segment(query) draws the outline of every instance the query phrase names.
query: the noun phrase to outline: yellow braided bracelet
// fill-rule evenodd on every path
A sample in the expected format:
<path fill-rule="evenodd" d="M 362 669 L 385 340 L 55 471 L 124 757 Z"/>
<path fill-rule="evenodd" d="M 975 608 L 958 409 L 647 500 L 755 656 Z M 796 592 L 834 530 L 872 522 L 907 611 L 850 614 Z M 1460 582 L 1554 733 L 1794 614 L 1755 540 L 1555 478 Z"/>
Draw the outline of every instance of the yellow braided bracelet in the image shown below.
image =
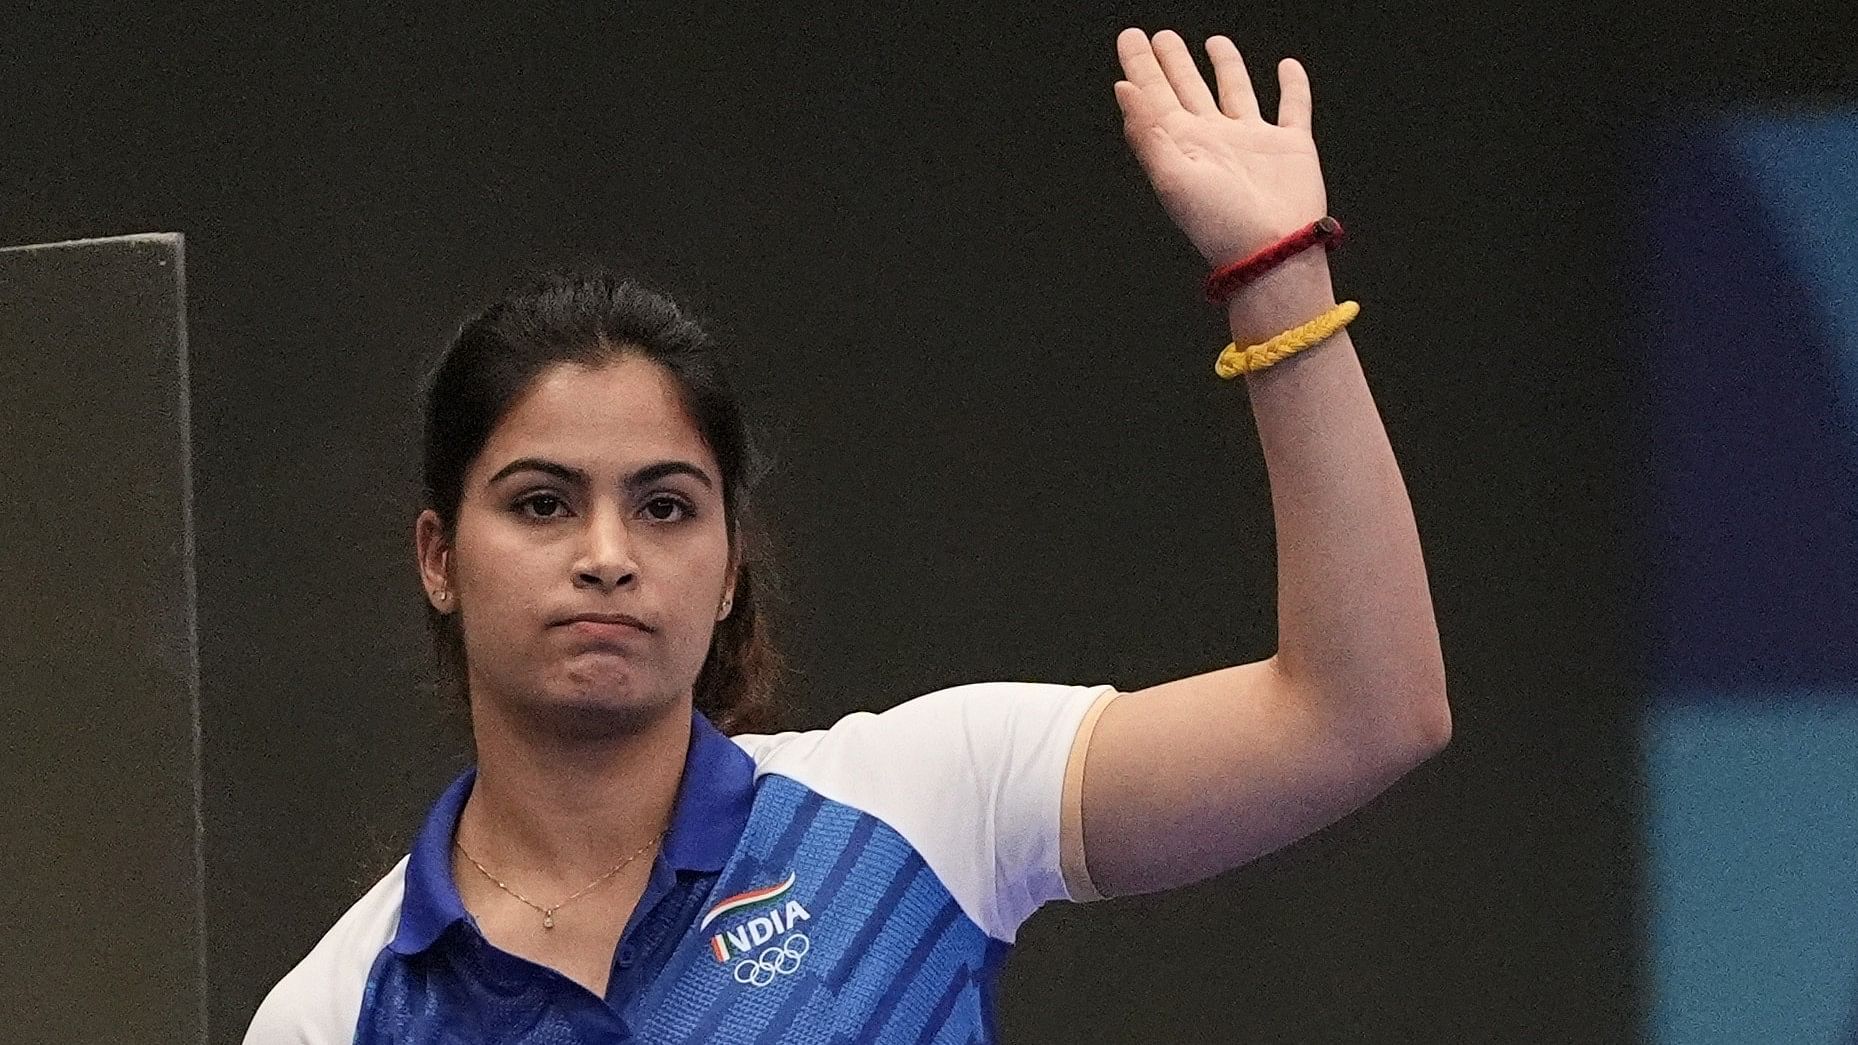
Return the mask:
<path fill-rule="evenodd" d="M 1278 335 L 1265 342 L 1240 350 L 1234 341 L 1222 349 L 1215 363 L 1215 372 L 1221 379 L 1229 379 L 1240 374 L 1260 371 L 1294 354 L 1321 342 L 1345 327 L 1360 313 L 1359 303 L 1352 300 L 1341 303 L 1317 318 Z"/>

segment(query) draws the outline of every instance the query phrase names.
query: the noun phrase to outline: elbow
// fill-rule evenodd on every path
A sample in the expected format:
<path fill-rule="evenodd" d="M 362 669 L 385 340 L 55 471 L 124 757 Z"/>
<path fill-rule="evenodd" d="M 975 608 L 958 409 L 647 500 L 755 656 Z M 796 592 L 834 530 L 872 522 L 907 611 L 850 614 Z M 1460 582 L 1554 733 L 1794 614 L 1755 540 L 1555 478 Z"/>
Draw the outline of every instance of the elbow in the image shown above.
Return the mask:
<path fill-rule="evenodd" d="M 1370 728 L 1357 729 L 1351 742 L 1356 765 L 1376 794 L 1444 751 L 1450 743 L 1453 727 L 1450 709 L 1442 695 L 1435 693 L 1428 699 L 1403 702 L 1397 705 L 1398 710 L 1379 716 Z"/>
<path fill-rule="evenodd" d="M 1393 676 L 1401 681 L 1395 690 L 1404 697 L 1397 705 L 1401 710 L 1401 739 L 1414 767 L 1440 754 L 1449 746 L 1454 730 L 1453 717 L 1447 693 L 1446 675 L 1442 659 L 1435 655 L 1414 664 L 1411 669 Z"/>
<path fill-rule="evenodd" d="M 1410 702 L 1408 706 L 1402 746 L 1411 765 L 1415 766 L 1440 754 L 1449 746 L 1453 733 L 1453 718 L 1443 684 L 1433 687 L 1428 687 L 1424 693 Z"/>
<path fill-rule="evenodd" d="M 1420 749 L 1422 753 L 1419 761 L 1425 761 L 1443 752 L 1449 745 L 1453 732 L 1453 721 L 1449 703 L 1442 689 L 1426 714 L 1422 716 Z"/>
<path fill-rule="evenodd" d="M 1345 701 L 1313 700 L 1310 706 L 1348 708 L 1341 731 L 1365 754 L 1366 761 L 1400 775 L 1438 755 L 1448 747 L 1455 729 L 1441 665 L 1435 665 L 1395 684 L 1365 685 L 1363 690 L 1379 690 L 1374 700 Z M 1273 659 L 1280 672 L 1285 670 L 1280 660 Z"/>
<path fill-rule="evenodd" d="M 1452 725 L 1449 711 L 1441 700 L 1425 711 L 1412 710 L 1377 728 L 1371 738 L 1364 738 L 1357 748 L 1357 765 L 1371 783 L 1372 793 L 1379 793 L 1444 751 L 1451 739 Z"/>
<path fill-rule="evenodd" d="M 1442 688 L 1427 688 L 1391 705 L 1396 709 L 1382 718 L 1367 743 L 1372 753 L 1371 760 L 1387 779 L 1396 779 L 1443 752 L 1449 745 L 1453 731 L 1452 715 Z"/>

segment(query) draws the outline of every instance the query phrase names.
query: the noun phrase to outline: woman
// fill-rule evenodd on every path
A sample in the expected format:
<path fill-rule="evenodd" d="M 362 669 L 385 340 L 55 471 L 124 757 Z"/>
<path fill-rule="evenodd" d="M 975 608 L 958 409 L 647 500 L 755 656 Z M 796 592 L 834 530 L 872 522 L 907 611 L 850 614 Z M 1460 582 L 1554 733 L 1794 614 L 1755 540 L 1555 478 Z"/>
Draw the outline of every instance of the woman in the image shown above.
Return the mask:
<path fill-rule="evenodd" d="M 630 283 L 601 275 L 542 281 L 466 323 L 427 388 L 426 507 L 416 522 L 417 556 L 443 658 L 464 680 L 478 760 L 436 803 L 410 851 L 264 999 L 247 1042 L 774 1042 L 991 1040 L 990 986 L 1019 925 L 1043 903 L 1165 890 L 1230 869 L 1341 818 L 1443 746 L 1450 732 L 1441 657 L 1411 507 L 1341 318 L 1327 324 L 1289 361 L 1243 359 L 1271 480 L 1279 543 L 1280 646 L 1275 656 L 1120 695 L 1111 685 L 981 682 L 944 689 L 809 732 L 767 733 L 772 653 L 748 500 L 753 453 L 705 335 L 667 301 Z M 1251 257 L 1326 213 L 1305 71 L 1284 59 L 1277 123 L 1263 120 L 1237 48 L 1223 36 L 1208 40 L 1217 100 L 1178 34 L 1127 29 L 1116 40 L 1125 80 L 1114 85 L 1129 141 L 1169 213 L 1216 270 Z M 1233 352 L 1337 310 L 1322 249 L 1281 250 L 1228 288 Z"/>

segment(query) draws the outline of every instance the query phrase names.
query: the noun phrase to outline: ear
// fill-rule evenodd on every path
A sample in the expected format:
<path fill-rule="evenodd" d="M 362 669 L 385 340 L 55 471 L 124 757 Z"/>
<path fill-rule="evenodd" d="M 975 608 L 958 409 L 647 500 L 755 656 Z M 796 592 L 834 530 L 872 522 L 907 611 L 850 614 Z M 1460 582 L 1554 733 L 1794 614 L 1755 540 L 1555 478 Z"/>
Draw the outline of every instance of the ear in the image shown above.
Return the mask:
<path fill-rule="evenodd" d="M 717 621 L 725 620 L 734 610 L 733 603 L 740 565 L 740 542 L 735 542 L 732 546 L 728 565 L 726 571 L 722 595 L 718 603 L 719 607 Z M 725 604 L 730 604 L 729 612 L 724 612 L 720 607 Z"/>
<path fill-rule="evenodd" d="M 433 509 L 423 509 L 415 521 L 415 537 L 416 555 L 422 586 L 426 592 L 429 603 L 442 613 L 449 613 L 457 606 L 458 596 L 450 574 L 451 547 L 447 540 L 441 520 Z"/>

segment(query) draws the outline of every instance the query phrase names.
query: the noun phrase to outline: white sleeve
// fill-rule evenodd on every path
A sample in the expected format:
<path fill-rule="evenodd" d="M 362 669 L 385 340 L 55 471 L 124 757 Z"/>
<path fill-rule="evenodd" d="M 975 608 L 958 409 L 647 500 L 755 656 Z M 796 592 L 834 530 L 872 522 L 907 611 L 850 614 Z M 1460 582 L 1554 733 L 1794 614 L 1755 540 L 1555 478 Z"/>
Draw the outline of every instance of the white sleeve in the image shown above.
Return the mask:
<path fill-rule="evenodd" d="M 859 712 L 846 716 L 826 730 L 733 737 L 757 762 L 757 775 L 778 774 L 792 778 L 828 799 L 857 808 L 888 824 L 915 848 L 972 920 L 993 938 L 1012 943 L 1018 927 L 1043 903 L 1059 899 L 1096 899 L 1078 854 L 1067 868 L 1061 841 L 1067 771 L 1081 775 L 1081 754 L 1097 712 L 1116 692 L 1113 686 L 997 681 L 963 684 L 918 696 L 882 713 Z"/>
<path fill-rule="evenodd" d="M 354 1041 L 367 980 L 379 951 L 392 939 L 398 923 L 408 858 L 404 858 L 337 921 L 312 950 L 265 995 L 243 1039 L 243 1045 L 350 1045 Z"/>

